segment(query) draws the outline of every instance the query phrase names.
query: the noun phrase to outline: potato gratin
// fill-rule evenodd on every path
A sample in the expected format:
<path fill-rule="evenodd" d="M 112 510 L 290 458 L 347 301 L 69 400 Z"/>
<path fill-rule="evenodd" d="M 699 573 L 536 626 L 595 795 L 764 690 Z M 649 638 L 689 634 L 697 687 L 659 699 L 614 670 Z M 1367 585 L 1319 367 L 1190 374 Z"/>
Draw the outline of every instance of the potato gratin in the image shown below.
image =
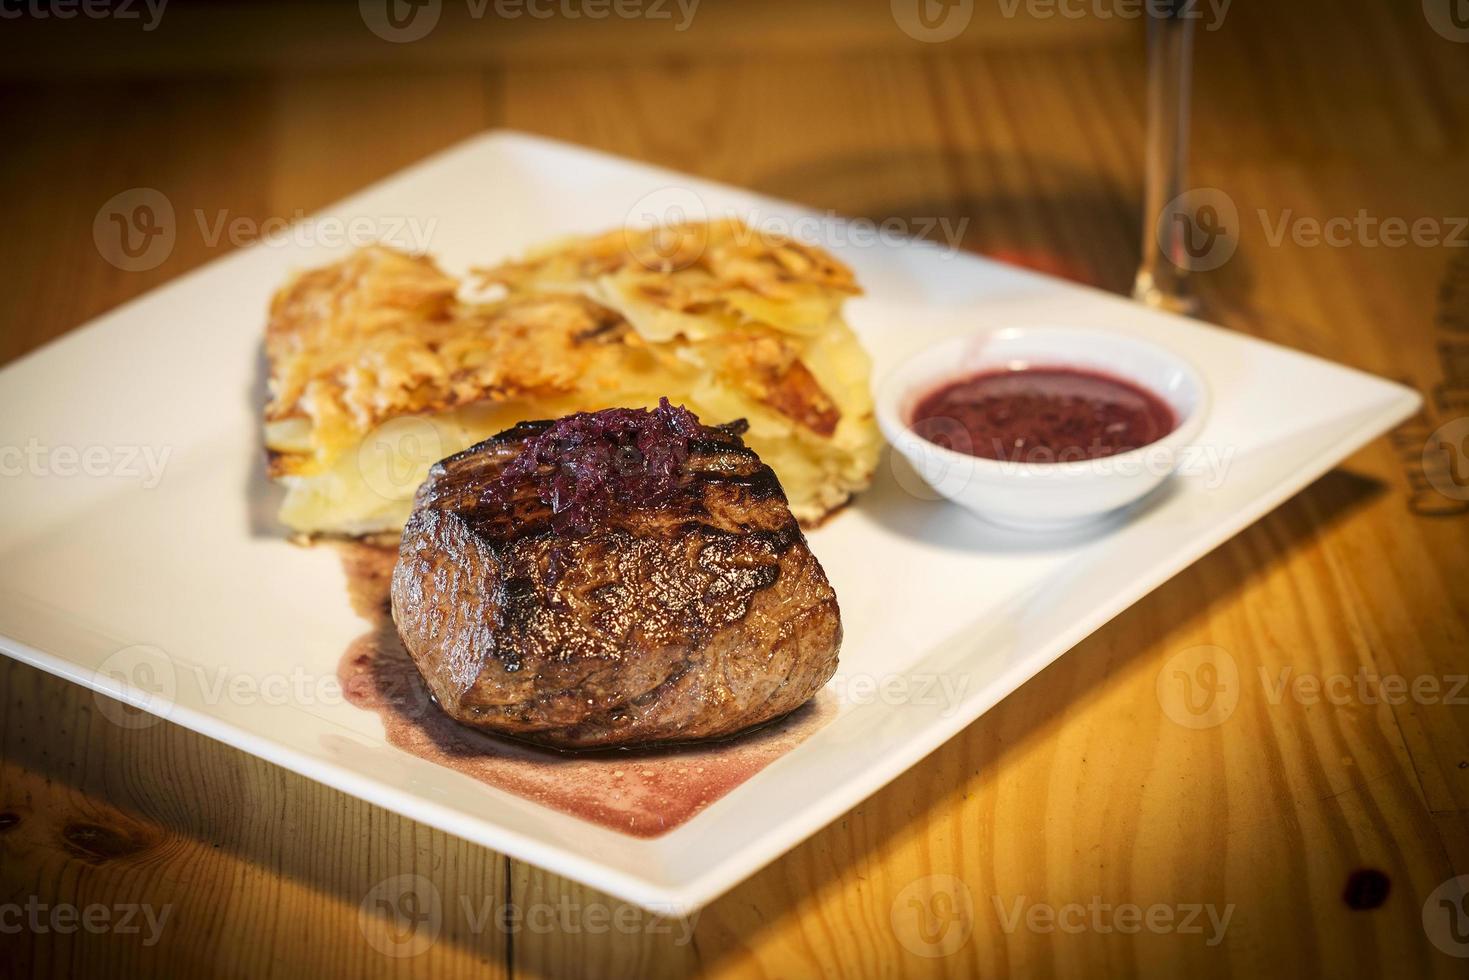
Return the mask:
<path fill-rule="evenodd" d="M 649 407 L 664 395 L 714 423 L 748 419 L 746 442 L 775 470 L 800 521 L 816 522 L 869 484 L 880 445 L 869 392 L 870 361 L 840 314 L 843 301 L 859 292 L 850 270 L 819 249 L 729 221 L 616 232 L 559 244 L 478 274 L 504 296 L 484 303 L 460 299 L 460 282 L 428 259 L 381 247 L 363 249 L 334 265 L 303 273 L 282 289 L 272 303 L 266 337 L 271 397 L 264 416 L 271 475 L 287 488 L 280 519 L 298 532 L 361 535 L 400 531 L 430 465 L 519 422 L 614 407 Z"/>

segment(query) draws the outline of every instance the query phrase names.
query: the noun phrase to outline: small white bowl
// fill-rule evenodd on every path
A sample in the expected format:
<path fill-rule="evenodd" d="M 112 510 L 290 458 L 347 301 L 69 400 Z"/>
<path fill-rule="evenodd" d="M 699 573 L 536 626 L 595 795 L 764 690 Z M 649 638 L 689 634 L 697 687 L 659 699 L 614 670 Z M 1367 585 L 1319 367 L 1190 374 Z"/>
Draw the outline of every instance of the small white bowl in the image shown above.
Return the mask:
<path fill-rule="evenodd" d="M 1137 501 L 1160 485 L 1175 469 L 1204 426 L 1211 400 L 1203 376 L 1184 358 L 1157 344 L 1102 330 L 1030 326 L 999 329 L 938 344 L 905 361 L 882 382 L 876 394 L 877 421 L 887 439 L 928 485 L 941 495 L 996 523 L 1026 528 L 1053 528 L 1089 521 Z M 917 402 L 947 383 L 986 371 L 1026 367 L 1061 367 L 1095 371 L 1129 381 L 1161 397 L 1172 409 L 1179 424 L 1171 433 L 1150 445 L 1099 459 L 1062 462 L 1007 462 L 967 455 L 929 442 L 910 428 Z"/>

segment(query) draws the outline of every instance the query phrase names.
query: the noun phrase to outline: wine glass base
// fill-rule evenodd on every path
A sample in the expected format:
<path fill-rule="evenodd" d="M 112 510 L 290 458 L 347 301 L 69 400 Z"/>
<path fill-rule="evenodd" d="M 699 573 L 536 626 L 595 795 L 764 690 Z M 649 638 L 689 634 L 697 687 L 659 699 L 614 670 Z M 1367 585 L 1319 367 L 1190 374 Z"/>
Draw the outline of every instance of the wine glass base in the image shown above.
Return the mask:
<path fill-rule="evenodd" d="M 1182 315 L 1195 315 L 1199 310 L 1199 303 L 1196 297 L 1186 290 L 1180 282 L 1171 289 L 1163 289 L 1148 273 L 1140 273 L 1133 288 L 1133 299 L 1148 307 Z"/>

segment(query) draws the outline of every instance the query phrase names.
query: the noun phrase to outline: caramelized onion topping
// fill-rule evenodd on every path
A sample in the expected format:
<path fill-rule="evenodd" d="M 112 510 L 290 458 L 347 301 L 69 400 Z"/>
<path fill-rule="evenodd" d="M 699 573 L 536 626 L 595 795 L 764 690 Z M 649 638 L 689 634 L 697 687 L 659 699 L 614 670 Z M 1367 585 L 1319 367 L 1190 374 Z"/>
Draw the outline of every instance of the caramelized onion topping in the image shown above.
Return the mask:
<path fill-rule="evenodd" d="M 687 481 L 686 465 L 692 441 L 701 434 L 699 418 L 682 406 L 673 406 L 665 396 L 656 409 L 615 409 L 569 415 L 527 441 L 520 455 L 510 462 L 485 492 L 484 502 L 508 507 L 518 491 L 530 484 L 541 501 L 552 509 L 552 528 L 566 534 L 586 534 L 614 503 L 631 507 L 652 507 L 668 501 Z"/>

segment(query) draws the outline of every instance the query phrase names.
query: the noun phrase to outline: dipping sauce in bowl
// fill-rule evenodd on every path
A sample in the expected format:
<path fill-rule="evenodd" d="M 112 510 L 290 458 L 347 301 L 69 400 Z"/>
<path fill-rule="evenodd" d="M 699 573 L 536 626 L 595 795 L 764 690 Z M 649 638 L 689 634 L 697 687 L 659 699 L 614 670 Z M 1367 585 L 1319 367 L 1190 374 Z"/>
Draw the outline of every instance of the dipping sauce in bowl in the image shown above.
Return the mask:
<path fill-rule="evenodd" d="M 1165 344 L 1103 328 L 1026 325 L 993 328 L 951 337 L 913 353 L 888 372 L 875 393 L 876 416 L 882 432 L 905 465 L 892 471 L 899 484 L 921 498 L 930 490 L 989 521 L 1014 528 L 1053 530 L 1093 520 L 1142 500 L 1179 469 L 1206 425 L 1211 398 L 1203 373 Z"/>
<path fill-rule="evenodd" d="M 1029 367 L 985 371 L 948 383 L 923 397 L 913 409 L 911 429 L 926 440 L 944 448 L 987 459 L 1031 463 L 1064 462 L 1104 458 L 1156 443 L 1178 427 L 1175 411 L 1162 398 L 1129 381 L 1100 372 L 1066 367 Z"/>

